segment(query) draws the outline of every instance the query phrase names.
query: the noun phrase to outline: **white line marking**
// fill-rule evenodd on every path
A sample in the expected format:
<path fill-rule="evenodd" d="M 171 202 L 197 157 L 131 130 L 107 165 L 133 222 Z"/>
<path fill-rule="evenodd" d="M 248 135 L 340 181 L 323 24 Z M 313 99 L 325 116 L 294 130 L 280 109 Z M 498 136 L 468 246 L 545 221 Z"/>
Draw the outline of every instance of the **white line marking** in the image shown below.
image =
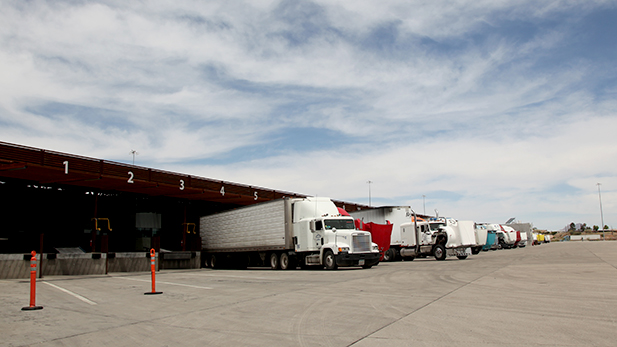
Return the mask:
<path fill-rule="evenodd" d="M 213 277 L 233 278 L 248 279 L 267 280 L 277 281 L 281 279 L 275 278 L 258 277 L 246 276 L 238 276 L 230 275 L 204 274 L 197 274 L 198 276 Z"/>
<path fill-rule="evenodd" d="M 168 282 L 156 281 L 157 284 L 164 284 L 180 286 L 195 288 L 202 289 L 212 289 L 214 288 L 208 287 L 198 286 L 185 284 L 175 283 Z M 151 280 L 146 280 L 133 278 L 121 277 L 115 277 L 113 278 L 121 279 L 137 281 L 144 282 L 151 282 Z"/>
<path fill-rule="evenodd" d="M 97 305 L 97 303 L 90 300 L 76 293 L 75 293 L 63 288 L 48 282 L 42 281 L 42 283 L 44 283 L 57 289 L 75 297 L 76 298 L 91 305 Z"/>

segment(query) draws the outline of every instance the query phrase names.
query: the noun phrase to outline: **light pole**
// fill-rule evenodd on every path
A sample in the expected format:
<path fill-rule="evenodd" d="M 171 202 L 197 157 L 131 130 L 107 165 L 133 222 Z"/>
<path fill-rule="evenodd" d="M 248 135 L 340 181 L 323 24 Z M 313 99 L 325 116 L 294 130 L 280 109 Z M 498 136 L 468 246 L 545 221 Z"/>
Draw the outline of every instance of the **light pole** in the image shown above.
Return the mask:
<path fill-rule="evenodd" d="M 132 165 L 133 164 L 134 166 L 135 160 L 135 155 L 136 155 L 140 154 L 135 150 L 131 150 L 130 153 L 131 155 L 132 153 L 133 159 Z"/>
<path fill-rule="evenodd" d="M 603 240 L 605 240 L 605 232 L 603 218 L 603 214 L 601 196 L 600 187 L 601 183 L 597 183 L 598 189 L 599 198 L 601 217 L 601 227 L 603 231 Z"/>
<path fill-rule="evenodd" d="M 427 196 L 423 195 L 422 194 L 423 200 L 423 212 L 424 216 L 426 216 L 425 203 L 425 197 Z"/>
<path fill-rule="evenodd" d="M 373 182 L 369 180 L 368 182 L 367 180 L 367 182 L 369 186 L 369 207 L 371 207 L 371 185 Z"/>

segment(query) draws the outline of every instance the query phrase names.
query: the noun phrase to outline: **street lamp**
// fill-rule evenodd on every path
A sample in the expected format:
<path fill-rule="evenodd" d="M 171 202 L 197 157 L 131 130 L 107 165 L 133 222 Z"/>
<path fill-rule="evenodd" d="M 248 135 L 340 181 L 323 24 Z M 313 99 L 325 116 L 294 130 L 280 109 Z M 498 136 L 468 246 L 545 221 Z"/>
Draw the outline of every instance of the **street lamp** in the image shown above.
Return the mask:
<path fill-rule="evenodd" d="M 605 232 L 603 218 L 603 214 L 601 196 L 600 187 L 601 183 L 597 183 L 598 189 L 599 198 L 601 217 L 601 227 L 603 231 L 603 240 L 605 240 Z"/>
<path fill-rule="evenodd" d="M 140 154 L 135 150 L 131 150 L 130 153 L 131 155 L 132 153 L 133 159 L 133 166 L 135 162 L 135 156 Z"/>

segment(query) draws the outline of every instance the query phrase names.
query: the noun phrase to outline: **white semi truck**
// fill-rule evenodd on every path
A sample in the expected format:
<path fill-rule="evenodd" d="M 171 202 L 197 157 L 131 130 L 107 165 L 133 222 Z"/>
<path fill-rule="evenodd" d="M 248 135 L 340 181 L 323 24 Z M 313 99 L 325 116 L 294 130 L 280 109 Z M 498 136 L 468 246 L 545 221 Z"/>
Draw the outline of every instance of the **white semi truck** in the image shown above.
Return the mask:
<path fill-rule="evenodd" d="M 371 222 L 383 224 L 387 222 L 394 224 L 391 239 L 390 249 L 383 258 L 387 261 L 402 260 L 412 260 L 417 257 L 433 256 L 439 260 L 443 260 L 448 256 L 456 256 L 464 260 L 471 252 L 470 247 L 475 246 L 474 222 L 460 221 L 449 218 L 432 218 L 427 221 L 416 217 L 410 206 L 395 206 L 393 207 L 383 207 L 360 211 L 356 211 L 349 213 L 355 218 L 361 219 L 366 223 Z"/>
<path fill-rule="evenodd" d="M 228 267 L 243 268 L 250 266 L 268 266 L 274 269 L 294 269 L 298 266 L 304 267 L 317 266 L 335 270 L 338 266 L 358 266 L 369 268 L 379 263 L 380 254 L 377 244 L 373 243 L 369 232 L 356 230 L 353 218 L 341 215 L 336 206 L 328 197 L 308 197 L 306 198 L 286 198 L 253 205 L 202 217 L 200 219 L 200 233 L 202 240 L 202 259 L 206 259 L 208 265 L 214 268 Z"/>
<path fill-rule="evenodd" d="M 429 219 L 431 233 L 424 236 L 424 239 L 420 247 L 420 251 L 429 252 L 429 247 L 433 247 L 430 253 L 438 260 L 443 260 L 448 256 L 454 256 L 462 260 L 467 258 L 471 253 L 471 247 L 476 246 L 475 235 L 475 223 L 472 221 L 459 221 L 455 219 L 442 217 L 438 217 Z"/>
<path fill-rule="evenodd" d="M 500 223 L 500 227 L 504 234 L 503 242 L 502 243 L 500 239 L 501 248 L 508 249 L 517 247 L 520 240 L 520 232 L 518 232 L 513 228 L 507 225 L 501 225 Z"/>

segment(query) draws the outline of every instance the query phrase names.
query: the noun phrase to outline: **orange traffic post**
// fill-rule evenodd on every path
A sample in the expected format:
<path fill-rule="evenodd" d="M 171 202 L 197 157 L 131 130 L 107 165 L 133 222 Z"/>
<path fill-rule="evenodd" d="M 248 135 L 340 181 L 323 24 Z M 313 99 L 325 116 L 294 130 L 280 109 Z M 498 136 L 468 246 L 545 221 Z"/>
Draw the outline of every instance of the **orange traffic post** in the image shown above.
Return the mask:
<path fill-rule="evenodd" d="M 156 267 L 155 269 L 156 263 L 156 255 L 155 250 L 153 247 L 150 251 L 151 265 L 151 274 L 152 290 L 153 291 L 144 293 L 146 295 L 161 294 L 164 292 L 157 292 L 155 289 L 155 273 Z"/>
<path fill-rule="evenodd" d="M 32 255 L 30 265 L 30 305 L 27 307 L 23 307 L 22 310 L 39 310 L 44 307 L 35 305 L 36 293 L 36 279 L 37 267 L 36 252 L 32 250 L 31 255 Z"/>

